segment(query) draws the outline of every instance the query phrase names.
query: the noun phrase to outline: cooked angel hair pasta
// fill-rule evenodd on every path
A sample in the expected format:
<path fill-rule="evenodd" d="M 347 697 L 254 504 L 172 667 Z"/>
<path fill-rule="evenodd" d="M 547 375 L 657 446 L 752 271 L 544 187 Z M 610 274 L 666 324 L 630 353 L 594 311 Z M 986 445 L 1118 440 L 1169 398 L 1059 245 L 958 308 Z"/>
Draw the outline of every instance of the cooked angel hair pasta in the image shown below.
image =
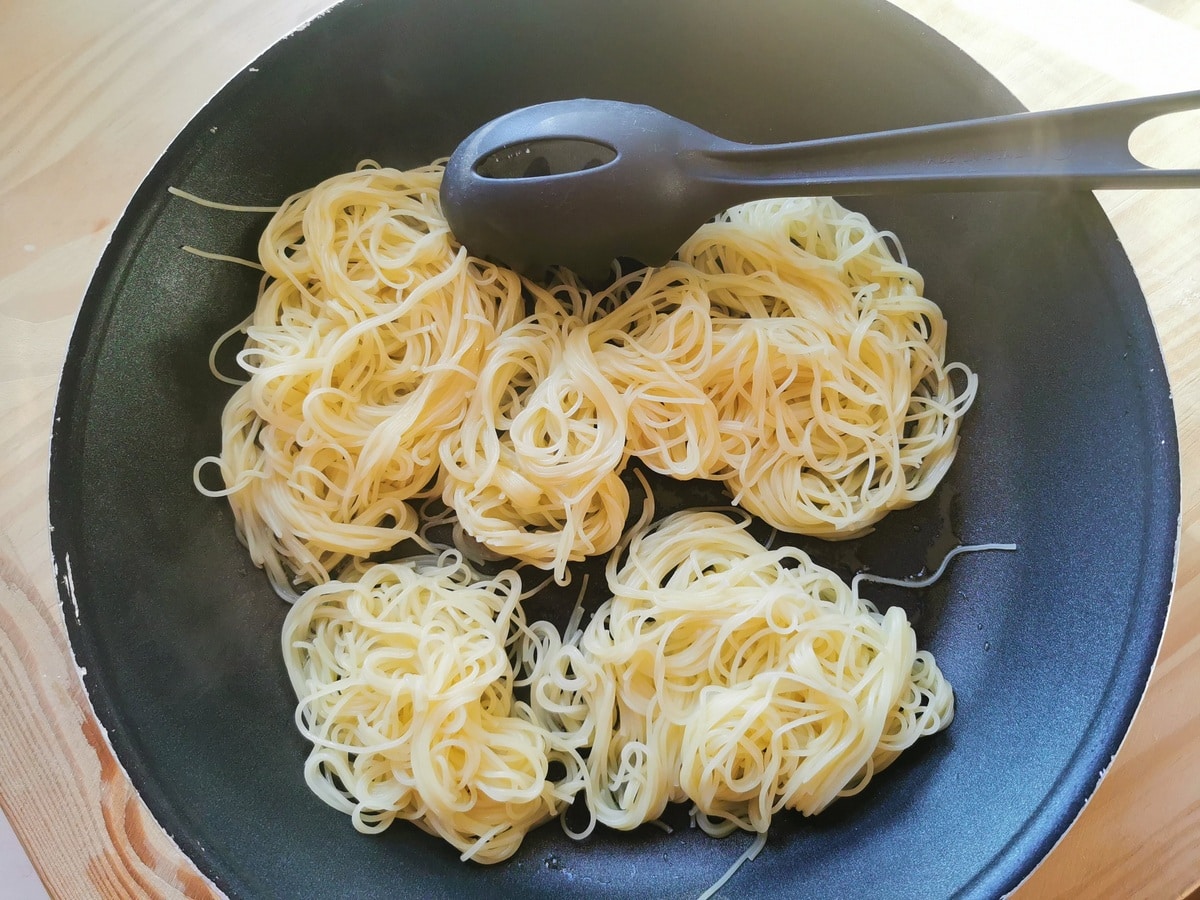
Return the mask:
<path fill-rule="evenodd" d="M 326 582 L 344 562 L 387 550 L 419 530 L 411 500 L 440 495 L 469 535 L 491 550 L 568 577 L 567 563 L 611 549 L 623 529 L 629 501 L 619 476 L 632 456 L 665 476 L 722 480 L 735 502 L 781 530 L 839 539 L 858 535 L 887 513 L 929 495 L 955 455 L 959 422 L 975 396 L 976 378 L 964 365 L 945 362 L 946 323 L 936 305 L 923 297 L 921 276 L 892 254 L 886 235 L 827 197 L 749 203 L 702 227 L 667 267 L 626 272 L 601 291 L 589 291 L 561 271 L 544 287 L 470 256 L 451 237 L 438 203 L 439 165 L 405 172 L 366 165 L 287 200 L 263 234 L 258 251 L 267 275 L 238 360 L 249 378 L 224 410 L 222 454 L 200 462 L 219 464 L 226 493 L 252 557 L 280 587 Z"/>
<path fill-rule="evenodd" d="M 554 816 L 568 800 L 548 777 L 550 738 L 513 694 L 515 676 L 507 648 L 523 627 L 519 577 L 512 571 L 481 580 L 451 551 L 440 556 L 368 567 L 353 581 L 333 582 L 310 589 L 289 611 L 282 634 L 283 656 L 299 703 L 296 722 L 313 746 L 304 770 L 309 787 L 327 804 L 350 815 L 359 832 L 380 832 L 397 819 L 407 819 L 458 847 L 464 859 L 493 864 L 513 854 L 529 829 Z"/>
<path fill-rule="evenodd" d="M 218 465 L 240 535 L 280 591 L 313 584 L 287 616 L 281 644 L 299 704 L 296 721 L 313 746 L 304 772 L 313 792 L 369 832 L 405 818 L 448 840 L 467 858 L 490 864 L 514 854 L 526 833 L 582 796 L 591 821 L 626 830 L 657 819 L 669 802 L 690 802 L 703 829 L 716 836 L 740 828 L 763 835 L 782 808 L 810 814 L 859 789 L 916 739 L 946 726 L 954 714 L 951 689 L 899 610 L 881 613 L 795 548 L 766 549 L 736 520 L 714 511 L 675 514 L 650 528 L 651 496 L 640 523 L 623 539 L 630 499 L 620 475 L 632 457 L 664 476 L 722 480 L 738 503 L 780 530 L 847 538 L 932 491 L 954 458 L 959 422 L 975 395 L 975 375 L 945 358 L 945 322 L 920 280 L 864 218 L 824 198 L 749 203 L 702 227 L 666 267 L 619 273 L 609 287 L 593 292 L 562 271 L 544 286 L 469 256 L 450 234 L 438 206 L 439 166 L 403 172 L 366 165 L 289 199 L 272 219 L 258 246 L 264 280 L 238 361 L 248 377 L 224 410 Z M 488 550 L 549 570 L 566 584 L 571 562 L 610 551 L 607 599 L 585 629 L 525 621 L 518 575 L 479 576 L 454 552 L 373 566 L 367 559 L 409 538 L 429 544 L 413 503 L 437 497 L 453 511 L 455 525 Z"/>
<path fill-rule="evenodd" d="M 619 475 L 625 448 L 625 404 L 588 353 L 581 319 L 549 293 L 539 290 L 534 314 L 499 335 L 488 352 L 461 425 L 442 443 L 441 456 L 445 473 L 444 500 L 455 511 L 464 530 L 492 550 L 553 570 L 559 583 L 567 582 L 566 563 L 610 550 L 618 541 L 628 513 L 629 495 Z"/>
<path fill-rule="evenodd" d="M 928 497 L 955 457 L 958 421 L 974 399 L 977 378 L 962 364 L 945 364 L 945 321 L 936 305 L 922 296 L 923 281 L 919 273 L 893 257 L 886 240 L 895 237 L 875 230 L 863 215 L 848 211 L 827 197 L 762 201 L 737 207 L 700 229 L 681 249 L 678 258 L 704 272 L 714 317 L 711 362 L 701 377 L 720 424 L 729 488 L 736 502 L 780 530 L 842 539 L 860 534 L 889 511 Z M 962 374 L 963 390 L 957 397 L 950 374 Z"/>
<path fill-rule="evenodd" d="M 456 553 L 356 568 L 347 579 L 311 588 L 288 613 L 282 635 L 283 656 L 297 696 L 299 728 L 313 745 L 304 772 L 311 789 L 365 832 L 380 831 L 396 819 L 408 819 L 455 845 L 464 857 L 491 864 L 514 854 L 526 833 L 582 795 L 592 820 L 582 838 L 599 822 L 625 831 L 659 818 L 668 802 L 690 802 L 705 831 L 718 836 L 739 828 L 763 834 L 781 808 L 816 814 L 838 797 L 855 793 L 919 737 L 946 727 L 953 716 L 953 694 L 929 653 L 917 651 L 913 630 L 897 608 L 882 614 L 797 549 L 767 550 L 745 531 L 745 523 L 716 512 L 685 512 L 648 527 L 643 520 L 608 564 L 611 595 L 582 632 L 569 622 L 565 637 L 549 622 L 524 623 L 519 575 L 509 570 L 489 579 L 473 572 Z M 561 777 L 549 776 L 554 761 L 565 765 Z M 516 689 L 527 685 L 530 701 L 518 700 Z"/>
<path fill-rule="evenodd" d="M 953 718 L 953 693 L 930 654 L 917 650 L 915 634 L 899 608 L 881 613 L 796 548 L 767 549 L 745 531 L 746 520 L 735 521 L 720 512 L 681 512 L 633 533 L 626 552 L 611 556 L 607 576 L 612 599 L 599 608 L 586 629 L 561 641 L 545 632 L 525 649 L 532 674 L 531 705 L 539 723 L 564 747 L 576 747 L 575 766 L 594 822 L 628 830 L 660 816 L 670 801 L 694 803 L 699 824 L 714 836 L 740 828 L 763 833 L 781 808 L 815 815 L 837 798 L 857 792 L 921 736 L 943 729 Z"/>
<path fill-rule="evenodd" d="M 218 466 L 233 510 L 238 530 L 256 564 L 264 566 L 276 585 L 325 582 L 341 561 L 389 549 L 416 532 L 418 521 L 409 499 L 438 489 L 439 443 L 462 422 L 465 396 L 472 390 L 489 344 L 520 317 L 520 281 L 514 273 L 470 257 L 451 237 L 437 202 L 442 168 L 433 166 L 404 172 L 365 165 L 356 172 L 336 177 L 287 200 L 260 237 L 259 255 L 266 273 L 255 311 L 245 327 L 247 342 L 237 359 L 250 378 L 227 403 L 222 420 L 223 443 Z"/>

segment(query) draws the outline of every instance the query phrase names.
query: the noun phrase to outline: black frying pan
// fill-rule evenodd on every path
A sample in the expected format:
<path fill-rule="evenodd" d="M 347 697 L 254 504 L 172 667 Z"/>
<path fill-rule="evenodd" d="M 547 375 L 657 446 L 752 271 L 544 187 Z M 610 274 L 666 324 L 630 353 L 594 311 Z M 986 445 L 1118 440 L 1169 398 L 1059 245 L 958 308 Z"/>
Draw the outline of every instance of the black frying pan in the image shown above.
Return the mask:
<path fill-rule="evenodd" d="M 181 243 L 250 256 L 265 218 L 205 210 L 167 196 L 168 184 L 239 203 L 271 203 L 369 157 L 403 167 L 446 155 L 478 124 L 511 108 L 556 98 L 599 96 L 649 103 L 734 140 L 767 142 L 862 132 L 1018 110 L 1013 97 L 955 47 L 880 0 L 579 2 L 353 0 L 276 46 L 218 95 L 172 145 L 130 204 L 86 296 L 64 371 L 53 443 L 50 493 L 53 547 L 70 638 L 96 710 L 122 762 L 158 820 L 207 875 L 233 897 L 694 896 L 714 881 L 750 841 L 742 834 L 717 842 L 687 828 L 683 809 L 669 814 L 677 832 L 603 833 L 573 844 L 552 824 L 532 834 L 516 858 L 493 868 L 459 863 L 452 848 L 406 824 L 367 838 L 308 792 L 277 638 L 285 610 L 235 539 L 227 507 L 192 490 L 192 464 L 219 446 L 218 417 L 230 390 L 207 374 L 210 343 L 253 306 L 255 273 L 181 254 Z M 1167 381 L 1145 301 L 1115 236 L 1091 195 L 1050 192 L 855 200 L 848 203 L 897 233 L 950 321 L 950 354 L 978 370 L 982 385 L 950 477 L 932 500 L 888 518 L 872 536 L 845 545 L 801 542 L 819 561 L 840 569 L 914 575 L 955 541 L 1016 541 L 1020 553 L 963 556 L 936 587 L 918 594 L 874 593 L 880 603 L 903 602 L 957 690 L 958 715 L 950 730 L 921 743 L 863 792 L 814 819 L 778 816 L 763 855 L 738 873 L 726 896 L 995 896 L 1014 887 L 1058 839 L 1092 791 L 1130 722 L 1158 646 L 1170 593 L 1179 508 L 1178 454 Z M 691 484 L 660 494 L 666 509 L 715 500 L 714 491 Z"/>

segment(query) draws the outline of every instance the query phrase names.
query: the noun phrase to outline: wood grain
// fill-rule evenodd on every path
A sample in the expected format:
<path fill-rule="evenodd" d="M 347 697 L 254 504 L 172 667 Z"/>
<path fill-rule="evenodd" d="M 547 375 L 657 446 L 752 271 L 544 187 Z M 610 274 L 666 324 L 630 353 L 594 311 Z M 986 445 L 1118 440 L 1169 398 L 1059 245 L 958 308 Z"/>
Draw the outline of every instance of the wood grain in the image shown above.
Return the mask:
<path fill-rule="evenodd" d="M 29 4 L 0 4 L 0 230 L 0 358 L 5 362 L 0 393 L 0 520 L 0 756 L 4 761 L 0 803 L 53 897 L 212 897 L 218 894 L 154 822 L 119 767 L 91 710 L 67 646 L 50 560 L 46 503 L 48 444 L 59 369 L 84 287 L 123 207 L 158 156 L 204 102 L 262 50 L 328 4 L 319 0 L 260 3 L 141 0 L 53 0 Z"/>
<path fill-rule="evenodd" d="M 67 645 L 50 560 L 46 506 L 48 444 L 59 368 L 84 288 L 117 218 L 146 171 L 203 102 L 263 49 L 325 6 L 325 0 L 105 0 L 44 0 L 38 3 L 0 3 L 0 359 L 5 363 L 0 378 L 0 616 L 0 803 L 53 897 L 212 897 L 218 894 L 151 818 L 117 763 L 84 693 Z M 1200 637 L 1200 192 L 1100 193 L 1146 291 L 1172 378 L 1183 459 L 1183 519 L 1177 587 L 1158 664 L 1133 728 L 1091 803 L 1055 850 L 1017 893 L 1021 899 L 1064 897 L 1179 897 L 1200 878 Z M 1187 0 L 893 0 L 971 53 L 1031 108 L 1047 108 L 1200 87 L 1200 4 Z M 1176 116 L 1146 127 L 1136 135 L 1135 153 L 1153 163 L 1200 166 L 1200 117 Z"/>

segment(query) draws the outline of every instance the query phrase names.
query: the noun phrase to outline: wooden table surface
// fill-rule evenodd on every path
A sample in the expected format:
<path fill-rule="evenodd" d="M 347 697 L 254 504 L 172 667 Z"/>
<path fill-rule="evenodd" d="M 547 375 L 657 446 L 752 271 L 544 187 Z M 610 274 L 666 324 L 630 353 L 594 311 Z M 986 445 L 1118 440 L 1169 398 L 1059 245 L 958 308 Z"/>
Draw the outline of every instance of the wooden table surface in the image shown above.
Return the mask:
<path fill-rule="evenodd" d="M 162 832 L 134 792 L 98 726 L 70 655 L 52 572 L 47 521 L 48 444 L 61 362 L 86 283 L 123 207 L 162 150 L 208 98 L 262 50 L 327 4 L 327 0 L 8 0 L 0 5 L 0 382 L 0 803 L 52 897 L 214 896 L 218 893 Z M 1095 796 L 1059 845 L 1017 893 L 1017 897 L 1179 897 L 1200 881 L 1200 511 L 1200 191 L 1101 193 L 1100 197 L 1139 275 L 1159 330 L 1173 384 L 1183 461 L 1182 531 L 1176 592 L 1156 670 L 1131 731 Z M 901 6 L 956 42 L 998 77 L 1031 109 L 1066 106 L 1200 87 L 1200 1 L 1184 0 L 895 0 Z M 1157 121 L 1135 135 L 1134 150 L 1148 163 L 1200 167 L 1199 112 Z"/>

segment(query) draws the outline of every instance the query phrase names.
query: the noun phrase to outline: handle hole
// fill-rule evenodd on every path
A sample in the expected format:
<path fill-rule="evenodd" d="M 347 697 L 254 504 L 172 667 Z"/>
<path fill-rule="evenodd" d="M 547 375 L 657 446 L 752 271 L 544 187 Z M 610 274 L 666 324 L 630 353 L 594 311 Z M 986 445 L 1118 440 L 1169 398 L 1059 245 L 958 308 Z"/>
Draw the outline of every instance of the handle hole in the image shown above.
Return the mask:
<path fill-rule="evenodd" d="M 1142 164 L 1161 169 L 1200 169 L 1200 110 L 1188 110 L 1162 115 L 1141 124 L 1131 133 L 1128 145 L 1131 155 Z"/>

